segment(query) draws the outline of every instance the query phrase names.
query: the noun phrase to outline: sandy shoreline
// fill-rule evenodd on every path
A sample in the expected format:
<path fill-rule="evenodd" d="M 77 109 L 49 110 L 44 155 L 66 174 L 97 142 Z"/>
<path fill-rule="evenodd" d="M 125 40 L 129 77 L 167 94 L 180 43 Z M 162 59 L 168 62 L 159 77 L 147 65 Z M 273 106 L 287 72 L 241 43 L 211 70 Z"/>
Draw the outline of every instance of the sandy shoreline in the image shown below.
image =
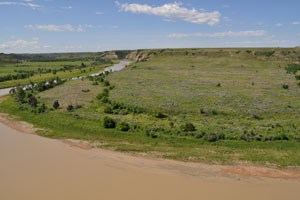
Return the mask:
<path fill-rule="evenodd" d="M 177 161 L 151 158 L 115 152 L 107 150 L 90 148 L 87 143 L 70 140 L 61 141 L 45 138 L 32 134 L 20 134 L 24 133 L 34 133 L 35 129 L 29 124 L 15 121 L 9 118 L 4 114 L 0 114 L 0 199 L 111 199 L 197 199 L 201 198 L 208 199 L 300 199 L 300 195 L 298 191 L 300 187 L 300 174 L 298 170 L 281 170 L 249 166 L 229 166 L 209 165 L 197 163 L 188 163 Z"/>

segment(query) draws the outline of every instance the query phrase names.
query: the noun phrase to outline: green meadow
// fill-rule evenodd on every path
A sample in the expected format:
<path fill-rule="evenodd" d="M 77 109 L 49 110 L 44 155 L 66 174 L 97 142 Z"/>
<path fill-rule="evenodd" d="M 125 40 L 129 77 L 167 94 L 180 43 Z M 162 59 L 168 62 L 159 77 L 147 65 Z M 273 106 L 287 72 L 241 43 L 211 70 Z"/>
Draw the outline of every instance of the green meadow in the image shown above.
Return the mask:
<path fill-rule="evenodd" d="M 12 115 L 17 119 L 32 123 L 42 129 L 37 133 L 43 136 L 54 138 L 72 138 L 86 140 L 101 148 L 107 148 L 119 151 L 142 153 L 160 157 L 187 161 L 225 164 L 248 163 L 278 167 L 299 166 L 300 162 L 300 111 L 300 88 L 297 78 L 300 53 L 299 48 L 281 49 L 259 48 L 261 49 L 175 49 L 141 50 L 134 52 L 127 52 L 129 57 L 139 61 L 133 62 L 121 71 L 98 77 L 72 81 L 68 81 L 51 89 L 40 92 L 36 91 L 26 92 L 26 96 L 21 103 L 15 100 L 18 94 L 6 98 L 0 105 L 0 112 L 5 112 Z M 32 101 L 32 96 L 36 97 L 38 104 L 33 106 Z M 42 112 L 37 111 L 43 104 L 47 108 Z M 55 101 L 59 101 L 59 108 L 52 107 Z"/>

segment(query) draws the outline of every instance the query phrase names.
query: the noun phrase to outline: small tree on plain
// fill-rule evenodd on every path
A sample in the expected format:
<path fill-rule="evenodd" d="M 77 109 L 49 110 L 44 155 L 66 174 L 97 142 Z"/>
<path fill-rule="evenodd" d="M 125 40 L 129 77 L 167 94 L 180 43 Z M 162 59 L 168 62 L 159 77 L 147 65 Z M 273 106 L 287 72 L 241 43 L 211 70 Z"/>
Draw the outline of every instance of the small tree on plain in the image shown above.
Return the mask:
<path fill-rule="evenodd" d="M 54 109 L 58 109 L 60 106 L 59 101 L 57 99 L 55 102 L 54 100 L 53 107 Z"/>

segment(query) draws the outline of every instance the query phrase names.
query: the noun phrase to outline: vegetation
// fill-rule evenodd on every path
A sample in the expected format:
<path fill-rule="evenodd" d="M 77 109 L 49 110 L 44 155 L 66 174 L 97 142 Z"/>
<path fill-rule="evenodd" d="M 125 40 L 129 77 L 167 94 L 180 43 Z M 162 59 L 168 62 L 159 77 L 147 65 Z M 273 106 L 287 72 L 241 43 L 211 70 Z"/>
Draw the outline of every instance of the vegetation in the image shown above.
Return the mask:
<path fill-rule="evenodd" d="M 66 82 L 47 90 L 32 90 L 25 91 L 17 88 L 14 95 L 1 103 L 0 112 L 7 112 L 45 129 L 38 134 L 55 138 L 72 138 L 103 142 L 102 148 L 110 148 L 121 151 L 147 152 L 167 158 L 194 161 L 198 162 L 221 163 L 250 162 L 267 165 L 285 166 L 298 166 L 300 162 L 300 127 L 299 116 L 300 104 L 299 99 L 300 95 L 298 83 L 295 78 L 298 74 L 298 69 L 292 63 L 298 62 L 300 50 L 296 49 L 166 49 L 162 50 L 140 50 L 136 52 L 123 52 L 122 57 L 129 53 L 140 62 L 135 62 L 120 72 L 103 74 L 93 77 Z"/>

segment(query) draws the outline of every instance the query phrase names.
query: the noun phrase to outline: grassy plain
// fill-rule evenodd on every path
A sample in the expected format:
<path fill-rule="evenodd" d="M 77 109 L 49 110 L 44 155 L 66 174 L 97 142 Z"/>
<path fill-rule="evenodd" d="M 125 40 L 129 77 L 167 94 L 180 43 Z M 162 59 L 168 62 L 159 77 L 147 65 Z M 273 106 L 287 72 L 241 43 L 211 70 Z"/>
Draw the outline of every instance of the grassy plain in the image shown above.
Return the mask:
<path fill-rule="evenodd" d="M 40 103 L 45 103 L 48 108 L 46 113 L 35 114 L 29 105 L 20 105 L 10 97 L 1 103 L 0 112 L 7 112 L 22 120 L 28 121 L 45 130 L 38 132 L 44 136 L 56 138 L 71 138 L 88 140 L 97 143 L 99 147 L 112 149 L 120 151 L 143 152 L 157 156 L 188 161 L 214 163 L 252 163 L 279 167 L 300 166 L 300 152 L 299 103 L 300 89 L 293 74 L 287 74 L 285 68 L 288 64 L 298 62 L 300 53 L 299 49 L 168 49 L 166 50 L 144 50 L 143 53 L 148 56 L 150 61 L 133 63 L 122 71 L 111 74 L 106 77 L 110 84 L 109 97 L 110 103 L 104 103 L 95 97 L 109 87 L 102 84 L 94 85 L 92 81 L 84 80 L 71 81 L 47 91 L 36 94 Z M 113 118 L 117 123 L 126 121 L 130 126 L 130 130 L 126 132 L 115 129 L 104 129 L 102 122 L 105 116 Z M 82 108 L 70 112 L 66 110 L 67 104 L 83 104 Z M 188 123 L 192 123 L 196 130 L 192 131 L 185 131 L 183 127 Z M 61 108 L 57 110 L 51 109 L 54 100 L 59 100 Z M 143 112 L 133 112 L 131 108 L 138 108 Z M 223 136 L 211 141 L 210 136 Z M 105 112 L 106 107 L 111 107 L 112 112 Z M 288 89 L 283 89 L 282 84 L 288 84 Z M 82 92 L 88 88 L 90 92 Z M 157 113 L 163 114 L 158 118 Z"/>

